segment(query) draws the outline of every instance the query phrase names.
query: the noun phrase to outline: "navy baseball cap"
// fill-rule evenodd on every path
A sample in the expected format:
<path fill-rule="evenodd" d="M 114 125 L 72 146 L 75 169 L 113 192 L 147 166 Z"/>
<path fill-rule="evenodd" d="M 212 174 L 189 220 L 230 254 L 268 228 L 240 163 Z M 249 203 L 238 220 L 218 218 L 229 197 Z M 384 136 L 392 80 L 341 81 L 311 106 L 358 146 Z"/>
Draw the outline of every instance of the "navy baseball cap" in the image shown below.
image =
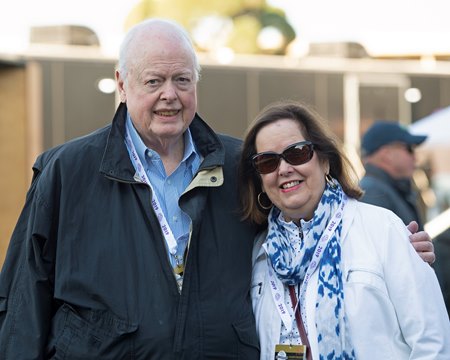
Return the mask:
<path fill-rule="evenodd" d="M 386 121 L 376 121 L 365 133 L 362 139 L 361 146 L 363 155 L 369 155 L 373 153 L 383 146 L 394 142 L 398 142 L 413 145 L 418 145 L 424 142 L 428 136 L 424 135 L 414 135 L 408 132 L 406 128 L 398 123 Z"/>

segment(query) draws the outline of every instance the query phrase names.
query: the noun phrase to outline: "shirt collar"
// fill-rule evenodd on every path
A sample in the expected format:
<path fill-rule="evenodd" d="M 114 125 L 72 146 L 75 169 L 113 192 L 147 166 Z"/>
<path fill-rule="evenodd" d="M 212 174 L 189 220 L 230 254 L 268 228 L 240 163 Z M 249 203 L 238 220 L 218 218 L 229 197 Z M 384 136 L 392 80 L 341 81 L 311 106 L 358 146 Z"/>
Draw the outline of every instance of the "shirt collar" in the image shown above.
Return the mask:
<path fill-rule="evenodd" d="M 281 211 L 280 212 L 278 216 L 278 220 L 280 223 L 291 236 L 289 236 L 290 240 L 295 239 L 298 237 L 300 231 L 304 234 L 308 233 L 311 228 L 313 220 L 313 218 L 307 221 L 300 219 L 300 226 L 295 223 L 293 222 L 295 221 L 286 221 Z"/>
<path fill-rule="evenodd" d="M 127 113 L 126 126 L 129 132 L 132 141 L 135 147 L 139 157 L 142 163 L 146 162 L 146 152 L 149 151 L 150 152 L 159 159 L 159 154 L 145 145 L 138 133 L 133 124 L 129 113 Z M 192 135 L 188 127 L 184 134 L 184 142 L 185 146 L 184 151 L 182 162 L 188 161 L 190 157 L 194 158 L 198 158 L 199 156 L 194 144 L 193 140 Z"/>

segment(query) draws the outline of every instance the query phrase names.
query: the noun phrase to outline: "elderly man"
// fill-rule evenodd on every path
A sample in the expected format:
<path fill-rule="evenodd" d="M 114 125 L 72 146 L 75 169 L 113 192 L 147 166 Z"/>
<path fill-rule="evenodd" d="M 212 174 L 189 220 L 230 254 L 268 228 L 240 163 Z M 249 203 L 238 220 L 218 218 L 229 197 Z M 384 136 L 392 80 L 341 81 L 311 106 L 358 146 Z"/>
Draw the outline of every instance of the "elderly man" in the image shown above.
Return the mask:
<path fill-rule="evenodd" d="M 361 201 L 387 208 L 394 212 L 407 224 L 411 221 L 416 221 L 422 229 L 423 223 L 416 203 L 417 195 L 412 186 L 412 178 L 416 163 L 414 148 L 426 140 L 426 136 L 412 135 L 403 127 L 396 122 L 377 121 L 369 128 L 363 136 L 361 145 L 363 162 L 366 172 L 360 183 L 365 193 Z"/>
<path fill-rule="evenodd" d="M 197 114 L 196 86 L 199 76 L 199 65 L 192 45 L 184 30 L 172 22 L 153 19 L 139 24 L 129 31 L 122 44 L 116 78 L 121 101 L 111 125 L 46 152 L 39 157 L 34 166 L 34 176 L 23 211 L 15 228 L 0 279 L 0 353 L 3 359 L 42 359 L 47 358 L 90 359 L 259 359 L 259 347 L 249 293 L 251 280 L 251 253 L 256 229 L 240 220 L 235 179 L 240 140 L 216 134 Z M 425 233 L 415 236 L 425 248 L 424 258 L 433 259 L 432 246 Z"/>

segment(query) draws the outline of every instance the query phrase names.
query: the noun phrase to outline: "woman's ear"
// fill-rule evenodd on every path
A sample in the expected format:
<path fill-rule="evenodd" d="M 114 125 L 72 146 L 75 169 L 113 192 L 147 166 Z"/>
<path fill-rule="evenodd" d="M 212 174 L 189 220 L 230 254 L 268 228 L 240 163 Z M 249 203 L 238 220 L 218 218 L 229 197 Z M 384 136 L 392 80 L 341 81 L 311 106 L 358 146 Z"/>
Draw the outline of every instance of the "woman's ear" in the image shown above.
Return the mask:
<path fill-rule="evenodd" d="M 323 160 L 321 165 L 325 175 L 329 174 L 330 172 L 330 168 L 329 161 L 327 160 Z"/>

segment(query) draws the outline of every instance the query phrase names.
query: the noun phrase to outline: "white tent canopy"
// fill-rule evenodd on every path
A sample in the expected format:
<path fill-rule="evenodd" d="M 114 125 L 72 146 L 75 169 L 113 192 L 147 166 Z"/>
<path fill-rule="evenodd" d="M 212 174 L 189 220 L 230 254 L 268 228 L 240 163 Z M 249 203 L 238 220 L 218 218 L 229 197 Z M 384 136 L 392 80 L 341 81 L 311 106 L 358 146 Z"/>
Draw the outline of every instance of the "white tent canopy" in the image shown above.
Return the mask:
<path fill-rule="evenodd" d="M 412 134 L 419 135 L 428 135 L 427 140 L 423 144 L 424 147 L 450 147 L 450 106 L 445 108 L 438 110 L 427 116 L 411 124 L 409 129 Z"/>
<path fill-rule="evenodd" d="M 431 220 L 425 225 L 425 229 L 430 235 L 433 238 L 441 233 L 450 227 L 450 208 L 444 209 L 442 205 L 448 206 L 445 199 L 448 199 L 449 195 L 448 179 L 450 179 L 450 106 L 445 108 L 438 110 L 412 124 L 409 129 L 412 134 L 419 135 L 427 135 L 428 137 L 423 144 L 419 146 L 418 151 L 428 159 L 432 172 L 431 178 L 434 190 L 437 197 L 435 207 L 430 209 Z M 440 211 L 444 211 L 439 215 Z"/>

